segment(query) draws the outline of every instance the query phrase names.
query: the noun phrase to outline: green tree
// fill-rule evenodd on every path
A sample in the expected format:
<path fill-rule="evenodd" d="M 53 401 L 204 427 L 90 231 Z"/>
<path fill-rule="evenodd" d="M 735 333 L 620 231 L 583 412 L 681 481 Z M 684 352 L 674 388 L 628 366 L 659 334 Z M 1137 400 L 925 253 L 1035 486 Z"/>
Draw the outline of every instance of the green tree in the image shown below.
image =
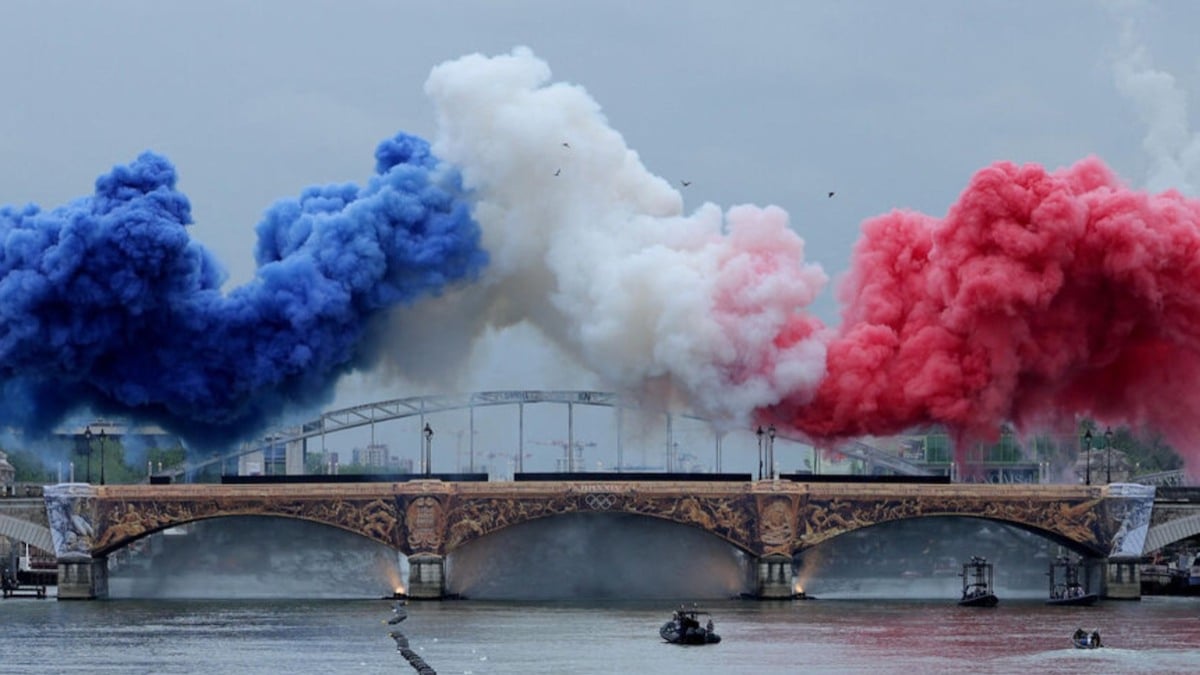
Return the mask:
<path fill-rule="evenodd" d="M 51 483 L 57 481 L 56 471 L 46 466 L 41 457 L 31 450 L 6 450 L 9 463 L 15 468 L 15 482 L 44 483 Z"/>

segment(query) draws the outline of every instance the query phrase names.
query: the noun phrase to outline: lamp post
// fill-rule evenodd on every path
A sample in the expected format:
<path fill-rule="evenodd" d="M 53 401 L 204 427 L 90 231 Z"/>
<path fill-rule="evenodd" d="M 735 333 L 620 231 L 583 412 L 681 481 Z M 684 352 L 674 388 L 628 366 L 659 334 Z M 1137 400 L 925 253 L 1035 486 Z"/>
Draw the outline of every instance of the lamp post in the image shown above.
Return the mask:
<path fill-rule="evenodd" d="M 99 436 L 101 460 L 100 473 L 100 484 L 105 485 L 105 456 L 106 434 L 105 430 L 101 429 Z"/>
<path fill-rule="evenodd" d="M 1111 454 L 1113 434 L 1111 427 L 1108 427 L 1104 435 L 1105 436 L 1106 454 L 1106 483 L 1111 485 Z"/>
<path fill-rule="evenodd" d="M 431 441 L 434 433 L 430 425 L 426 422 L 423 432 L 425 440 L 425 444 L 423 461 L 424 467 L 424 474 L 428 476 L 431 474 Z"/>
<path fill-rule="evenodd" d="M 86 482 L 90 484 L 91 482 L 91 466 L 92 446 L 91 448 L 92 433 L 89 424 L 86 428 L 84 433 L 87 459 L 86 478 Z"/>
<path fill-rule="evenodd" d="M 764 438 L 765 431 L 762 426 L 759 426 L 756 432 L 758 443 L 758 456 L 759 460 L 758 471 L 758 479 L 761 480 L 763 475 Z"/>
<path fill-rule="evenodd" d="M 1086 474 L 1085 484 L 1090 486 L 1091 482 L 1090 469 L 1090 453 L 1092 442 L 1092 434 L 1090 429 L 1087 429 L 1083 435 L 1082 439 L 1083 443 L 1083 448 L 1085 453 L 1086 467 L 1085 476 Z"/>
<path fill-rule="evenodd" d="M 776 429 L 774 425 L 770 425 L 767 430 L 768 438 L 767 446 L 768 448 L 768 478 L 774 478 L 776 474 L 775 473 L 774 442 L 776 435 Z"/>

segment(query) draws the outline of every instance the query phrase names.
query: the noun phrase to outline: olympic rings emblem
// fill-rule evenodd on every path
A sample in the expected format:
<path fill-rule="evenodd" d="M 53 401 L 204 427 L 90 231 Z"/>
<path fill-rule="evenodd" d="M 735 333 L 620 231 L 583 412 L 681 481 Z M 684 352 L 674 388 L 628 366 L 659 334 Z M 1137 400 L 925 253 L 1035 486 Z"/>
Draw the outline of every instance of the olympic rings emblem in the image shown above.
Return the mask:
<path fill-rule="evenodd" d="M 599 493 L 588 493 L 584 499 L 585 503 L 591 510 L 611 510 L 618 500 L 614 495 Z"/>

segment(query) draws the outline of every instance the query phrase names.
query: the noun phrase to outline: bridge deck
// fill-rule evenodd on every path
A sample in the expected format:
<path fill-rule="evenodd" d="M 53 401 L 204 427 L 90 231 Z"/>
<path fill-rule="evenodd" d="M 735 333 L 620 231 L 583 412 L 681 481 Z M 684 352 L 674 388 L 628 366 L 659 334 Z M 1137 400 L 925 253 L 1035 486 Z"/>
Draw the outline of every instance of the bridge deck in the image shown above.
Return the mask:
<path fill-rule="evenodd" d="M 406 495 L 449 492 L 466 496 L 510 496 L 583 493 L 592 492 L 697 495 L 705 494 L 788 493 L 830 498 L 839 496 L 884 497 L 928 496 L 1047 500 L 1076 499 L 1100 499 L 1108 494 L 1108 486 L 961 483 L 947 484 L 793 482 L 772 480 L 721 482 L 664 481 L 516 481 L 452 482 L 415 480 L 406 482 L 376 483 L 212 484 L 120 485 L 95 486 L 96 495 L 100 500 L 145 499 L 181 499 L 262 496 L 310 497 L 314 498 Z"/>

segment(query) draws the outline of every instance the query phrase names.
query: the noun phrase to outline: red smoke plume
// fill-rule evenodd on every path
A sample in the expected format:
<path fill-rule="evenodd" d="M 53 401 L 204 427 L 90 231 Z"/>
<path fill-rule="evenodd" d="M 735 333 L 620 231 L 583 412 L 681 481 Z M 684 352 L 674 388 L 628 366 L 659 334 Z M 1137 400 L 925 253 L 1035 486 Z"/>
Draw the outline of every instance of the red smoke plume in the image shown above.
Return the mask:
<path fill-rule="evenodd" d="M 1155 195 L 1129 190 L 1098 159 L 1087 159 L 1067 169 L 1047 173 L 1041 166 L 998 163 L 978 172 L 944 219 L 899 210 L 865 222 L 848 277 L 838 291 L 844 308 L 842 324 L 827 353 L 828 374 L 813 397 L 799 393 L 768 412 L 771 417 L 789 423 L 815 440 L 901 432 L 922 424 L 941 423 L 963 441 L 993 439 L 1006 420 L 1026 432 L 1045 429 L 1073 432 L 1076 416 L 1090 416 L 1105 424 L 1152 428 L 1162 432 L 1187 461 L 1200 456 L 1190 444 L 1200 433 L 1200 202 L 1171 191 Z"/>

